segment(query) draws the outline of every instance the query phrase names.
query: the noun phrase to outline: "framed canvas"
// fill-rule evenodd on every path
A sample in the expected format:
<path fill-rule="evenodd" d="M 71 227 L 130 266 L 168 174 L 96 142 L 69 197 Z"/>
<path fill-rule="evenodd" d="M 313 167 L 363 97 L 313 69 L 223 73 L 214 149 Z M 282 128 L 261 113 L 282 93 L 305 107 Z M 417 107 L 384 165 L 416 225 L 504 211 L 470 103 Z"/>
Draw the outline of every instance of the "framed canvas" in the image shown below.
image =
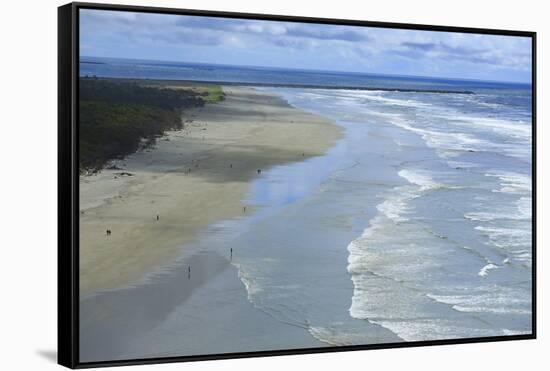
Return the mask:
<path fill-rule="evenodd" d="M 111 5 L 72 3 L 59 8 L 59 208 L 58 212 L 59 364 L 73 368 L 529 339 L 536 337 L 536 173 L 536 34 L 532 32 Z"/>

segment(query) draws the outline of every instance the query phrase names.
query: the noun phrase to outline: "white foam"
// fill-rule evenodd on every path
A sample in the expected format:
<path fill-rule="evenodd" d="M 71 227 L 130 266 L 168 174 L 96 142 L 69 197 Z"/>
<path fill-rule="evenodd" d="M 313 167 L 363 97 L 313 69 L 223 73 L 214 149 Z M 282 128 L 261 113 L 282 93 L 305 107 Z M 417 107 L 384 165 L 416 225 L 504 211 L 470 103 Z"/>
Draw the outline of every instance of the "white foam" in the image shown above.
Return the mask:
<path fill-rule="evenodd" d="M 490 212 L 478 211 L 480 212 L 469 212 L 464 214 L 465 218 L 470 220 L 484 222 L 489 222 L 497 220 L 516 220 L 518 221 L 531 219 L 531 197 L 523 197 L 517 201 L 515 205 L 506 205 L 501 209 Z"/>
<path fill-rule="evenodd" d="M 419 196 L 415 189 L 413 189 L 409 186 L 401 186 L 395 188 L 390 192 L 388 197 L 381 203 L 376 206 L 377 210 L 383 215 L 394 222 L 403 222 L 409 220 L 402 214 L 406 214 L 410 208 L 408 202 L 413 199 Z"/>
<path fill-rule="evenodd" d="M 413 320 L 373 320 L 371 322 L 389 329 L 400 337 L 406 341 L 438 340 L 449 339 L 473 337 L 494 336 L 502 333 L 497 329 L 483 329 L 460 326 L 455 323 L 451 320 L 434 318 L 420 318 Z"/>
<path fill-rule="evenodd" d="M 444 158 L 450 158 L 455 157 L 466 151 L 491 151 L 525 159 L 530 158 L 531 154 L 530 145 L 532 141 L 532 126 L 530 122 L 492 117 L 467 116 L 459 111 L 414 100 L 389 98 L 387 92 L 349 92 L 357 97 L 361 97 L 370 101 L 382 103 L 390 106 L 400 106 L 421 108 L 430 106 L 429 112 L 425 110 L 418 113 L 431 119 L 437 118 L 445 124 L 445 130 L 438 131 L 439 125 L 435 129 L 426 127 L 420 127 L 418 123 L 413 123 L 402 116 L 393 114 L 392 123 L 398 126 L 421 135 L 429 147 L 436 149 L 439 155 Z M 484 133 L 503 136 L 507 139 L 496 143 L 478 136 L 485 137 Z M 467 97 L 463 99 L 471 99 Z"/>
<path fill-rule="evenodd" d="M 400 222 L 409 220 L 401 215 L 408 209 L 408 207 L 405 199 L 401 198 L 395 198 L 393 199 L 389 199 L 385 201 L 378 205 L 377 204 L 377 209 L 381 212 L 388 218 L 396 222 Z"/>
<path fill-rule="evenodd" d="M 254 303 L 253 299 L 255 295 L 259 294 L 259 293 L 263 292 L 263 288 L 258 285 L 257 282 L 250 278 L 251 275 L 246 273 L 243 266 L 240 264 L 233 262 L 232 264 L 236 267 L 238 272 L 238 276 L 245 286 L 247 292 L 248 300 L 252 303 Z"/>
<path fill-rule="evenodd" d="M 395 222 L 400 222 L 408 220 L 407 218 L 403 216 L 409 209 L 409 201 L 420 196 L 420 192 L 442 187 L 442 185 L 434 181 L 428 173 L 410 169 L 403 169 L 398 172 L 398 175 L 407 180 L 411 185 L 418 186 L 418 188 L 410 186 L 402 186 L 396 187 L 389 192 L 387 198 L 382 202 L 376 206 L 378 211 L 388 218 Z"/>
<path fill-rule="evenodd" d="M 426 173 L 422 173 L 418 171 L 414 171 L 410 169 L 403 169 L 398 172 L 398 175 L 406 179 L 408 182 L 419 186 L 422 191 L 430 189 L 434 189 L 442 187 L 442 185 L 436 182 Z"/>
<path fill-rule="evenodd" d="M 479 276 L 483 277 L 487 276 L 490 270 L 497 269 L 498 267 L 498 266 L 492 263 L 488 263 L 490 264 L 485 265 L 478 273 Z"/>
<path fill-rule="evenodd" d="M 371 244 L 375 244 L 388 235 L 380 232 L 397 222 L 390 217 L 382 213 L 370 220 L 369 227 L 365 229 L 360 237 L 350 242 L 347 248 L 349 253 L 347 270 L 351 276 L 354 288 L 352 298 L 352 302 L 349 311 L 351 316 L 355 318 L 363 319 L 367 318 L 370 313 L 366 311 L 369 301 L 368 293 L 365 287 L 365 279 L 371 265 L 376 257 L 369 249 Z"/>
<path fill-rule="evenodd" d="M 420 192 L 442 187 L 443 185 L 434 181 L 428 173 L 410 169 L 403 169 L 398 172 L 398 175 L 407 180 L 411 185 L 418 186 L 418 188 L 410 186 L 400 186 L 396 187 L 389 192 L 387 198 L 382 202 L 376 206 L 377 210 L 387 218 L 395 222 L 400 222 L 408 220 L 407 218 L 403 216 L 409 209 L 409 201 L 420 196 Z"/>
<path fill-rule="evenodd" d="M 437 150 L 440 157 L 447 158 L 451 158 L 457 156 L 461 153 L 469 151 L 484 150 L 498 148 L 495 144 L 486 140 L 482 140 L 476 137 L 472 134 L 460 132 L 441 132 L 412 126 L 409 122 L 399 117 L 393 117 L 391 121 L 393 124 L 407 130 L 411 131 L 420 135 L 429 147 Z"/>
<path fill-rule="evenodd" d="M 389 93 L 380 91 L 370 91 L 372 92 L 362 91 L 359 93 L 356 91 L 350 91 L 356 96 L 372 101 L 380 102 L 391 106 L 412 107 L 414 108 L 431 106 L 431 104 L 421 102 L 416 100 L 410 99 L 400 99 L 390 98 L 386 96 Z"/>
<path fill-rule="evenodd" d="M 507 256 L 511 258 L 513 263 L 519 263 L 528 267 L 531 265 L 532 256 L 531 252 L 532 242 L 532 205 L 530 177 L 522 174 L 507 172 L 485 174 L 499 179 L 501 188 L 495 191 L 514 195 L 521 195 L 514 201 L 502 201 L 498 204 L 488 205 L 481 201 L 478 207 L 491 208 L 490 212 L 483 210 L 465 213 L 464 218 L 478 222 L 474 229 L 480 232 L 488 238 L 487 244 L 491 245 L 503 250 Z M 489 273 L 483 269 L 480 273 Z M 506 196 L 506 198 L 516 198 L 513 196 Z M 505 259 L 505 263 L 510 261 Z"/>
<path fill-rule="evenodd" d="M 480 231 L 488 237 L 492 245 L 504 250 L 515 260 L 524 263 L 531 264 L 532 256 L 531 248 L 532 244 L 531 229 L 495 227 L 490 227 L 478 226 L 474 228 Z"/>
<path fill-rule="evenodd" d="M 378 215 L 369 222 L 369 227 L 364 230 L 361 236 L 354 240 L 350 242 L 347 248 L 349 252 L 348 261 L 348 265 L 347 269 L 350 274 L 360 274 L 364 273 L 363 270 L 362 262 L 366 257 L 366 245 L 364 241 L 368 240 L 377 230 L 383 228 L 385 221 L 385 217 L 381 215 Z"/>
<path fill-rule="evenodd" d="M 532 136 L 531 127 L 532 126 L 522 121 L 514 121 L 501 119 L 482 117 L 478 117 L 458 116 L 452 118 L 464 126 L 478 128 L 487 129 L 495 133 L 509 137 L 520 138 L 526 140 L 530 140 Z"/>
<path fill-rule="evenodd" d="M 507 289 L 501 287 L 498 291 L 494 286 L 482 288 L 484 292 L 467 295 L 438 295 L 428 294 L 427 296 L 436 301 L 444 304 L 451 305 L 453 309 L 462 312 L 471 313 L 519 314 L 531 314 L 530 308 L 531 302 L 530 298 L 520 291 L 513 289 Z"/>
<path fill-rule="evenodd" d="M 525 230 L 519 229 L 508 228 L 500 227 L 494 227 L 476 226 L 475 229 L 486 233 L 491 236 L 522 236 L 525 234 Z"/>
<path fill-rule="evenodd" d="M 347 268 L 354 284 L 354 291 L 352 299 L 352 304 L 349 310 L 353 318 L 365 318 L 370 314 L 365 310 L 369 305 L 369 299 L 366 295 L 365 286 L 369 284 L 363 281 L 368 274 L 373 265 L 377 265 L 379 260 L 391 255 L 377 255 L 376 246 L 388 244 L 397 251 L 400 247 L 398 242 L 392 239 L 395 234 L 394 229 L 408 220 L 405 216 L 410 210 L 410 201 L 421 196 L 423 192 L 443 186 L 434 181 L 428 172 L 412 169 L 401 169 L 398 174 L 411 184 L 398 186 L 387 192 L 386 199 L 377 205 L 378 215 L 373 218 L 360 237 L 350 242 L 348 246 L 349 255 Z M 407 242 L 405 248 L 414 247 L 415 236 L 409 235 L 411 243 Z M 422 264 L 414 264 L 415 269 L 422 269 L 423 264 L 428 264 L 427 260 Z M 404 270 L 408 268 L 402 265 L 400 269 Z M 413 231 L 408 229 L 409 233 Z"/>
<path fill-rule="evenodd" d="M 531 311 L 527 309 L 502 308 L 490 308 L 482 306 L 477 307 L 454 305 L 453 308 L 454 309 L 461 312 L 472 313 L 472 312 L 479 313 L 484 313 L 507 314 L 522 314 L 526 315 L 531 313 Z"/>
<path fill-rule="evenodd" d="M 491 172 L 484 175 L 491 177 L 495 177 L 499 179 L 501 187 L 499 190 L 494 190 L 497 192 L 517 194 L 530 194 L 532 190 L 532 181 L 531 176 L 514 172 Z"/>
<path fill-rule="evenodd" d="M 507 336 L 515 335 L 530 334 L 532 333 L 532 331 L 524 330 L 518 330 L 502 329 L 503 334 Z"/>

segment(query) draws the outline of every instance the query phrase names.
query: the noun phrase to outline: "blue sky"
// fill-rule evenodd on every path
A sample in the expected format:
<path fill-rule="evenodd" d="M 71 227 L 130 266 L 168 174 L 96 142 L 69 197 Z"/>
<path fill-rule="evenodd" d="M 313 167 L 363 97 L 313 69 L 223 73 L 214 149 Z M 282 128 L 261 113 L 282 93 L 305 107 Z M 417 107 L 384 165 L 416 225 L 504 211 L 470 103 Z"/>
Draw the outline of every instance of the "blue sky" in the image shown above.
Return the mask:
<path fill-rule="evenodd" d="M 107 57 L 224 64 L 308 69 L 471 79 L 517 82 L 531 82 L 531 39 L 522 37 L 486 35 L 331 25 L 157 14 L 82 9 L 80 16 L 80 52 L 82 56 Z"/>

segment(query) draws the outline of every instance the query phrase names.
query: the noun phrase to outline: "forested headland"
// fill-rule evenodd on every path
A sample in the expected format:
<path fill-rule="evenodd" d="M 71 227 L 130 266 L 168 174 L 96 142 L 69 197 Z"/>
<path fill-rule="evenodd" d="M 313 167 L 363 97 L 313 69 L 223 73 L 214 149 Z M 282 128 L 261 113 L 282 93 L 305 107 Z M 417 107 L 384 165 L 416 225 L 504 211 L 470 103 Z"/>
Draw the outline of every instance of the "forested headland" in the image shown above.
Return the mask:
<path fill-rule="evenodd" d="M 181 129 L 183 125 L 181 117 L 182 110 L 202 106 L 207 103 L 214 103 L 224 99 L 223 90 L 218 86 L 210 86 L 203 89 L 172 89 L 157 87 L 145 86 L 134 81 L 120 81 L 103 79 L 81 78 L 79 86 L 79 166 L 81 172 L 94 172 L 102 169 L 109 160 L 122 158 L 146 146 L 151 144 L 167 130 Z"/>

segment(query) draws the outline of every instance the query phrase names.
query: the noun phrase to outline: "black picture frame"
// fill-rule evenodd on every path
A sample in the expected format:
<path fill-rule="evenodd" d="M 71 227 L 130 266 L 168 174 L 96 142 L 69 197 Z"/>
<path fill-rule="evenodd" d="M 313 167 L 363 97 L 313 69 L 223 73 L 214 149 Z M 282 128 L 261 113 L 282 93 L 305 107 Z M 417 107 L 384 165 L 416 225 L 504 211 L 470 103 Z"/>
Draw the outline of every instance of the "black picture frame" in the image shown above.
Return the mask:
<path fill-rule="evenodd" d="M 333 352 L 456 344 L 521 340 L 536 339 L 537 328 L 536 233 L 536 121 L 537 83 L 536 74 L 536 32 L 492 29 L 365 21 L 276 15 L 212 11 L 88 3 L 71 3 L 58 8 L 58 363 L 69 368 L 82 368 L 210 360 Z M 530 37 L 532 44 L 532 227 L 532 334 L 393 343 L 315 348 L 202 355 L 92 362 L 80 362 L 79 357 L 79 224 L 78 140 L 79 28 L 79 9 L 115 10 L 138 12 L 265 20 L 402 29 Z"/>

